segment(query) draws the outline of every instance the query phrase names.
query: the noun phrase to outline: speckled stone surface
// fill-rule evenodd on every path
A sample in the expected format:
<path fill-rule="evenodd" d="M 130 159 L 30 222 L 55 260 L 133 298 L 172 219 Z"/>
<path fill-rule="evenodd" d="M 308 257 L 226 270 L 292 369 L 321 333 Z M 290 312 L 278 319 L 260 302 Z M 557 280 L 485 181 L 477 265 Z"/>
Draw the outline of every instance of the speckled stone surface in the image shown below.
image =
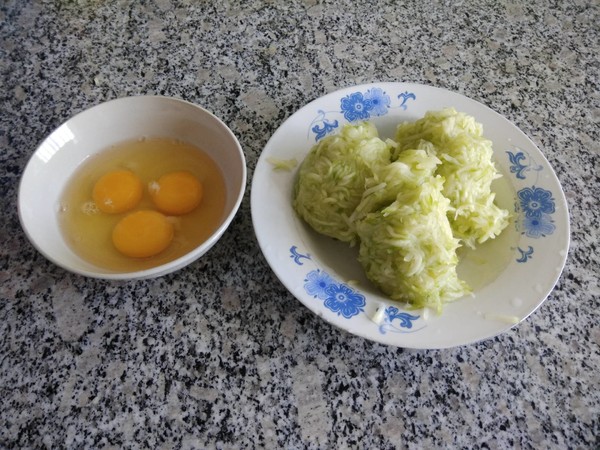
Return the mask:
<path fill-rule="evenodd" d="M 281 0 L 261 1 L 196 1 L 6 0 L 0 6 L 0 312 L 0 448 L 336 448 L 478 448 L 495 449 L 598 448 L 600 431 L 599 269 L 600 187 L 600 8 L 596 0 L 430 2 Z M 443 351 L 412 351 L 383 346 L 332 328 L 291 296 L 272 273 L 254 239 L 248 194 L 229 230 L 205 258 L 172 275 L 149 281 L 107 282 L 74 276 L 48 262 L 29 244 L 19 225 L 16 202 L 20 174 L 39 141 L 70 116 L 102 101 L 134 94 L 165 94 L 198 103 L 222 118 L 239 138 L 247 156 L 249 182 L 263 146 L 282 121 L 307 102 L 338 88 L 371 81 L 410 81 L 451 89 L 478 100 L 507 117 L 535 141 L 556 171 L 566 193 L 571 213 L 572 242 L 565 270 L 551 296 L 529 319 L 505 334 L 477 344 Z"/>

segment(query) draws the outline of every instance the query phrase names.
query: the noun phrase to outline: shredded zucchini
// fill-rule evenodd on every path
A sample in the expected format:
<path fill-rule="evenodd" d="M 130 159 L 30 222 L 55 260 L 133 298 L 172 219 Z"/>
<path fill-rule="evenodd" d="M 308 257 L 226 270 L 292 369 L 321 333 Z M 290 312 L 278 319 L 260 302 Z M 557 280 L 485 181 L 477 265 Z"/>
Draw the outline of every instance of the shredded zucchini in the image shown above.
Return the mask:
<path fill-rule="evenodd" d="M 297 213 L 318 232 L 346 242 L 355 242 L 356 234 L 348 219 L 360 201 L 365 187 L 365 180 L 373 176 L 373 171 L 390 163 L 391 151 L 390 145 L 379 138 L 377 130 L 373 124 L 365 122 L 354 125 L 347 125 L 341 129 L 339 134 L 327 136 L 314 146 L 301 164 L 294 190 L 293 206 Z"/>
<path fill-rule="evenodd" d="M 359 259 L 365 270 L 368 278 L 393 300 L 410 303 L 414 308 L 428 307 L 440 312 L 443 304 L 461 297 L 470 292 L 468 286 L 458 278 L 456 271 L 458 260 L 456 252 L 460 242 L 453 237 L 447 214 L 450 202 L 442 194 L 443 179 L 439 176 L 424 178 L 421 183 L 405 183 L 392 203 L 381 209 L 368 214 L 355 225 L 360 240 Z"/>
<path fill-rule="evenodd" d="M 471 116 L 458 112 L 453 108 L 447 108 L 440 111 L 427 112 L 423 118 L 413 122 L 402 123 L 397 127 L 396 138 L 398 146 L 393 158 L 398 158 L 403 151 L 414 148 L 420 141 L 425 140 L 432 143 L 442 164 L 438 166 L 436 173 L 444 178 L 443 194 L 450 202 L 449 217 L 454 235 L 468 246 L 474 248 L 477 243 L 482 243 L 497 236 L 508 224 L 509 212 L 494 205 L 494 195 L 491 191 L 491 182 L 500 176 L 494 165 L 492 158 L 493 154 L 492 143 L 483 137 L 483 127 Z"/>
<path fill-rule="evenodd" d="M 381 141 L 374 125 L 366 122 L 342 127 L 339 134 L 326 137 L 313 147 L 301 165 L 294 188 L 293 206 L 297 213 L 318 232 L 352 244 L 359 243 L 359 259 L 369 279 L 393 300 L 418 308 L 430 309 L 440 312 L 444 304 L 471 293 L 469 286 L 457 277 L 456 268 L 458 263 L 457 248 L 463 243 L 470 247 L 497 236 L 508 224 L 508 212 L 495 206 L 490 183 L 499 176 L 492 160 L 492 143 L 483 137 L 482 127 L 474 118 L 448 107 L 441 111 L 429 112 L 420 120 L 398 125 L 395 141 Z"/>
<path fill-rule="evenodd" d="M 295 159 L 282 159 L 274 157 L 270 157 L 266 160 L 273 166 L 273 170 L 277 170 L 290 171 L 296 167 L 299 162 Z"/>

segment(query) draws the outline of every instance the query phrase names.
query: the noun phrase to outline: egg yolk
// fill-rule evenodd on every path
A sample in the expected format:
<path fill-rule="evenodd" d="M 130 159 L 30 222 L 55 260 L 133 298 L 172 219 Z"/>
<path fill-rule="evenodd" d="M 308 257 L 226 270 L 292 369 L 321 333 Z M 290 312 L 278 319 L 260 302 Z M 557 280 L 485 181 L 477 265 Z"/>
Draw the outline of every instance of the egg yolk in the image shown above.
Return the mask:
<path fill-rule="evenodd" d="M 182 215 L 190 212 L 196 208 L 201 202 L 203 195 L 203 187 L 200 181 L 192 174 L 186 171 L 170 172 L 162 176 L 156 181 L 149 183 L 149 190 L 150 196 L 157 209 L 166 214 L 173 215 Z"/>
<path fill-rule="evenodd" d="M 141 258 L 150 257 L 158 254 L 167 248 L 173 239 L 174 229 L 172 223 L 168 220 L 166 216 L 156 211 L 148 210 L 141 210 L 129 214 L 122 219 L 115 225 L 112 235 L 112 241 L 119 252 L 126 256 L 136 258 Z"/>
<path fill-rule="evenodd" d="M 142 198 L 143 192 L 143 185 L 139 178 L 132 172 L 128 170 L 116 170 L 104 174 L 95 184 L 93 190 L 92 197 L 98 208 L 103 212 L 113 214 L 121 213 L 129 210 L 133 208 L 139 203 Z"/>

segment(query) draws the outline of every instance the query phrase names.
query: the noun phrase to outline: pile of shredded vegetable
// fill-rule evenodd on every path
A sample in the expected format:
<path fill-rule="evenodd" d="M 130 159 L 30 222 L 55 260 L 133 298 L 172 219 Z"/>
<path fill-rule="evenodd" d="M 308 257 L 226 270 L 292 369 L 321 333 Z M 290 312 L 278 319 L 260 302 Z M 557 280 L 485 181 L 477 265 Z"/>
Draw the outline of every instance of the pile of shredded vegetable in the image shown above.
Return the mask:
<path fill-rule="evenodd" d="M 355 242 L 356 232 L 350 223 L 349 218 L 363 196 L 365 179 L 372 177 L 374 172 L 390 163 L 392 147 L 379 138 L 377 130 L 373 124 L 365 122 L 355 125 L 348 125 L 341 129 L 339 134 L 325 137 L 311 150 L 302 163 L 295 186 L 293 206 L 299 215 L 319 233 L 347 242 Z"/>
<path fill-rule="evenodd" d="M 342 127 L 340 134 L 326 137 L 313 148 L 302 163 L 295 186 L 293 205 L 298 214 L 318 232 L 359 246 L 359 258 L 368 278 L 393 300 L 405 302 L 416 308 L 428 307 L 441 312 L 443 304 L 462 297 L 470 292 L 468 285 L 457 277 L 457 248 L 461 245 L 472 247 L 496 236 L 507 226 L 509 213 L 495 205 L 490 183 L 499 176 L 492 160 L 492 143 L 483 137 L 482 126 L 472 117 L 449 108 L 440 111 L 429 112 L 420 120 L 399 124 L 394 142 L 381 140 L 374 125 L 367 123 Z"/>
<path fill-rule="evenodd" d="M 500 176 L 492 161 L 492 142 L 483 137 L 483 127 L 471 116 L 458 112 L 453 107 L 439 111 L 426 113 L 423 118 L 414 122 L 399 124 L 395 138 L 398 145 L 395 156 L 425 140 L 433 144 L 437 156 L 442 162 L 436 173 L 444 178 L 443 195 L 450 200 L 451 207 L 449 217 L 454 235 L 470 248 L 475 248 L 477 243 L 482 243 L 497 236 L 508 224 L 508 211 L 498 208 L 494 203 L 495 194 L 491 192 L 491 182 Z"/>

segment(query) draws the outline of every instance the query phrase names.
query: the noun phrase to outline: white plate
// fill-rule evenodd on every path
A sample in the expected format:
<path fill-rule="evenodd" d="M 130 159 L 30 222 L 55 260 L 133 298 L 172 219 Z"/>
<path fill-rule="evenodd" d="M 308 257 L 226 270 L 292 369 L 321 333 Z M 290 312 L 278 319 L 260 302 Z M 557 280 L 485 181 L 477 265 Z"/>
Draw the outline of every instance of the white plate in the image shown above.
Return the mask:
<path fill-rule="evenodd" d="M 403 83 L 376 83 L 345 88 L 320 98 L 303 107 L 282 124 L 268 142 L 261 155 L 254 173 L 251 195 L 252 218 L 258 242 L 270 266 L 287 289 L 308 308 L 328 322 L 349 332 L 381 343 L 408 348 L 444 348 L 468 344 L 494 336 L 507 330 L 526 318 L 539 307 L 553 289 L 563 269 L 569 247 L 569 219 L 566 201 L 557 177 L 540 151 L 527 136 L 507 120 L 484 105 L 459 94 L 428 86 Z M 370 120 L 376 125 L 382 138 L 393 137 L 398 122 L 418 119 L 428 111 L 451 106 L 474 117 L 484 126 L 484 135 L 493 142 L 496 166 L 503 175 L 493 186 L 498 205 L 513 212 L 513 221 L 501 236 L 473 251 L 463 252 L 458 269 L 459 275 L 471 285 L 475 294 L 447 305 L 441 315 L 406 308 L 393 302 L 368 282 L 357 259 L 357 249 L 317 234 L 296 215 L 291 205 L 292 191 L 297 169 L 290 171 L 275 170 L 267 158 L 296 159 L 299 164 L 318 139 L 337 130 L 349 121 Z"/>

